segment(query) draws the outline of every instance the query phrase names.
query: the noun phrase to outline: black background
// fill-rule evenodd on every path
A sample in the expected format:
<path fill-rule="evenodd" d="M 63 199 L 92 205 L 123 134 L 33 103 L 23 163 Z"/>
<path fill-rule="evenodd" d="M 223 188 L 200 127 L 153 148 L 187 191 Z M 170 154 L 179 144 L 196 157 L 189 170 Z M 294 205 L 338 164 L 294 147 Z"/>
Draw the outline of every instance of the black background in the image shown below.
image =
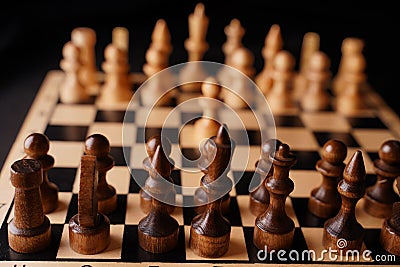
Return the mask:
<path fill-rule="evenodd" d="M 1 7 L 0 15 L 0 164 L 3 162 L 15 138 L 33 99 L 47 72 L 52 69 L 59 69 L 62 47 L 70 38 L 70 34 L 73 28 L 83 26 L 92 28 L 97 32 L 96 55 L 96 63 L 99 69 L 103 58 L 104 47 L 111 42 L 111 32 L 114 27 L 119 26 L 127 27 L 130 32 L 130 63 L 132 71 L 140 71 L 144 62 L 144 54 L 151 40 L 151 33 L 157 20 L 161 18 L 165 19 L 170 30 L 174 49 L 170 59 L 171 64 L 186 62 L 187 56 L 183 43 L 188 35 L 187 20 L 198 1 L 185 0 L 179 1 L 120 1 L 74 1 L 53 1 L 36 3 L 19 1 L 10 2 L 8 7 Z M 210 48 L 205 55 L 204 60 L 223 62 L 221 47 L 225 39 L 223 28 L 234 18 L 238 18 L 246 30 L 243 43 L 255 53 L 255 69 L 261 70 L 263 63 L 261 52 L 265 37 L 271 25 L 276 23 L 281 26 L 284 48 L 293 53 L 298 62 L 303 35 L 310 31 L 318 32 L 321 38 L 321 50 L 327 53 L 331 60 L 331 70 L 335 75 L 340 59 L 340 48 L 342 40 L 347 37 L 358 37 L 364 39 L 366 45 L 364 51 L 367 63 L 366 72 L 370 83 L 395 111 L 400 114 L 397 95 L 399 90 L 397 80 L 398 44 L 395 40 L 399 32 L 395 20 L 395 8 L 382 2 L 374 1 L 370 4 L 347 1 L 334 1 L 327 3 L 323 1 L 247 1 L 202 1 L 205 5 L 206 13 L 210 20 L 207 38 Z"/>

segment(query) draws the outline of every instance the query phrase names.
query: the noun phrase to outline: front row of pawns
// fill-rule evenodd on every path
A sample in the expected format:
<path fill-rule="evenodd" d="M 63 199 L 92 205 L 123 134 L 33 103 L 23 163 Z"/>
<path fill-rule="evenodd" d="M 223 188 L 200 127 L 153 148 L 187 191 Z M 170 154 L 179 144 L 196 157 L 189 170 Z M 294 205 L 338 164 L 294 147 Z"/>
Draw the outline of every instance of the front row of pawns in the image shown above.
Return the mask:
<path fill-rule="evenodd" d="M 360 250 L 364 236 L 363 226 L 356 220 L 355 207 L 359 199 L 365 196 L 365 210 L 373 216 L 385 218 L 381 233 L 380 242 L 385 250 L 396 255 L 400 255 L 399 218 L 400 204 L 398 196 L 393 190 L 393 181 L 400 173 L 400 142 L 392 140 L 383 143 L 379 152 L 379 158 L 374 163 L 378 178 L 376 184 L 368 188 L 365 195 L 365 168 L 361 151 L 356 151 L 346 166 L 343 162 L 347 155 L 346 146 L 339 140 L 330 140 L 324 145 L 321 159 L 316 163 L 316 168 L 322 175 L 323 181 L 320 186 L 312 190 L 308 205 L 309 211 L 318 217 L 326 219 L 324 226 L 323 245 L 327 248 L 346 250 L 353 249 Z M 11 183 L 15 187 L 14 208 L 14 217 L 9 224 L 9 244 L 12 249 L 21 253 L 33 253 L 44 249 L 51 244 L 51 224 L 45 213 L 55 209 L 56 204 L 48 201 L 49 192 L 58 192 L 57 186 L 48 181 L 47 171 L 54 163 L 54 159 L 47 154 L 49 147 L 48 140 L 43 134 L 31 134 L 25 141 L 25 151 L 28 156 L 14 162 L 11 167 Z M 222 257 L 228 250 L 230 241 L 231 223 L 223 216 L 227 211 L 222 208 L 229 206 L 229 191 L 232 186 L 231 180 L 227 175 L 235 144 L 229 137 L 226 125 L 222 125 L 216 136 L 212 137 L 204 144 L 202 158 L 198 164 L 204 175 L 200 181 L 201 187 L 195 192 L 195 203 L 203 203 L 195 210 L 199 213 L 192 221 L 190 232 L 189 247 L 199 256 L 211 258 Z M 106 183 L 105 174 L 114 164 L 113 158 L 109 156 L 110 144 L 103 135 L 95 134 L 87 138 L 85 145 L 85 153 L 81 159 L 81 171 L 78 201 L 78 214 L 72 217 L 69 223 L 69 238 L 71 249 L 82 254 L 96 254 L 106 249 L 110 242 L 110 222 L 107 215 L 116 209 L 116 196 L 115 189 Z M 296 163 L 296 157 L 290 150 L 289 146 L 276 139 L 272 139 L 263 144 L 260 158 L 256 164 L 256 170 L 263 179 L 259 186 L 250 193 L 250 209 L 257 217 L 255 223 L 253 241 L 257 248 L 271 250 L 288 249 L 292 246 L 295 226 L 293 220 L 288 217 L 285 210 L 285 200 L 294 188 L 294 183 L 289 177 L 290 168 Z M 171 173 L 174 167 L 174 162 L 169 156 L 170 150 L 169 143 L 161 142 L 161 137 L 157 136 L 150 139 L 146 145 L 148 156 L 143 162 L 144 169 L 150 174 L 141 193 L 141 207 L 147 214 L 138 224 L 138 241 L 141 248 L 152 253 L 164 253 L 174 249 L 178 242 L 179 224 L 170 214 L 174 208 L 173 201 L 175 194 Z M 338 247 L 338 239 L 344 239 L 348 242 L 345 248 Z M 53 193 L 52 201 L 57 203 L 57 198 Z"/>

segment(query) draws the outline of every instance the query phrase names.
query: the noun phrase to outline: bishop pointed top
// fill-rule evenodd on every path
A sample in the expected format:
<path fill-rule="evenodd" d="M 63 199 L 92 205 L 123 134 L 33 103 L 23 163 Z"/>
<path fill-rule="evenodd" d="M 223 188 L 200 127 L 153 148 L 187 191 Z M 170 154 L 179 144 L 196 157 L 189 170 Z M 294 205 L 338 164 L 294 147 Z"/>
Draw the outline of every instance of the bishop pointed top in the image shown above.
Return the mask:
<path fill-rule="evenodd" d="M 344 173 L 343 175 L 345 180 L 350 183 L 360 184 L 364 182 L 365 180 L 366 172 L 363 157 L 361 150 L 357 150 L 353 155 L 348 163 L 345 168 Z"/>
<path fill-rule="evenodd" d="M 222 124 L 219 128 L 216 136 L 215 141 L 216 144 L 220 144 L 229 145 L 231 142 L 228 132 L 227 126 L 226 124 Z"/>
<path fill-rule="evenodd" d="M 281 34 L 281 29 L 279 25 L 277 24 L 273 24 L 270 29 L 267 35 L 265 40 L 265 44 L 268 46 L 272 46 L 277 47 L 281 46 L 283 42 Z"/>
<path fill-rule="evenodd" d="M 153 31 L 152 38 L 154 40 L 163 40 L 163 42 L 170 42 L 170 33 L 165 20 L 163 19 L 158 19 L 156 23 Z"/>
<path fill-rule="evenodd" d="M 152 165 L 155 171 L 161 176 L 165 178 L 169 178 L 170 175 L 172 170 L 171 167 L 171 165 L 166 156 L 160 145 L 158 145 L 153 156 L 152 163 Z"/>
<path fill-rule="evenodd" d="M 201 17 L 205 16 L 205 7 L 203 3 L 198 3 L 195 7 L 193 14 L 195 14 L 195 16 L 199 16 Z"/>

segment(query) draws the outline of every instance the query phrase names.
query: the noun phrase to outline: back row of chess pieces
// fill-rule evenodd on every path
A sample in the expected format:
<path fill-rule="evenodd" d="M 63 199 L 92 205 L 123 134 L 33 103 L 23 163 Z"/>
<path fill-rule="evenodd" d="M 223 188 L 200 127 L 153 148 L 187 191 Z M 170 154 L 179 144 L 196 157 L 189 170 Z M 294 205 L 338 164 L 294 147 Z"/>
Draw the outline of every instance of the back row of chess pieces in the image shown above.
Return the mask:
<path fill-rule="evenodd" d="M 254 54 L 243 45 L 242 41 L 245 31 L 238 19 L 234 19 L 225 28 L 226 41 L 222 47 L 225 57 L 225 64 L 241 72 L 253 80 L 266 98 L 273 113 L 299 106 L 306 111 L 326 110 L 332 107 L 343 114 L 350 114 L 366 108 L 368 104 L 364 98 L 363 93 L 368 87 L 367 78 L 365 73 L 366 63 L 363 53 L 364 41 L 358 38 L 350 37 L 344 39 L 341 48 L 342 56 L 337 74 L 333 78 L 330 68 L 330 60 L 326 53 L 320 50 L 320 36 L 314 32 L 309 32 L 304 35 L 301 52 L 299 71 L 295 71 L 295 58 L 289 51 L 285 50 L 280 25 L 273 24 L 267 34 L 262 52 L 264 68 L 257 75 L 254 66 Z M 63 49 L 63 58 L 59 65 L 66 74 L 65 80 L 59 89 L 61 102 L 68 103 L 79 103 L 87 101 L 94 94 L 100 94 L 99 101 L 110 104 L 121 103 L 129 103 L 133 94 L 128 55 L 129 33 L 125 27 L 115 27 L 112 33 L 112 41 L 105 49 L 102 67 L 104 74 L 104 84 L 100 86 L 95 57 L 96 32 L 92 29 L 80 26 L 71 32 L 71 41 L 67 42 Z M 143 72 L 146 78 L 152 77 L 153 82 L 145 88 L 141 97 L 143 104 L 151 106 L 155 104 L 165 105 L 170 103 L 174 93 L 164 94 L 171 84 L 208 78 L 207 73 L 198 65 L 189 65 L 183 68 L 177 77 L 171 74 L 170 81 L 156 80 L 158 72 L 168 69 L 170 56 L 172 52 L 171 35 L 165 20 L 159 19 L 155 25 L 152 35 L 152 41 L 145 55 L 146 61 L 143 67 Z M 209 21 L 203 4 L 199 2 L 188 19 L 189 27 L 189 37 L 185 42 L 189 62 L 201 61 L 209 47 L 206 37 Z M 242 77 L 227 77 L 223 67 L 215 78 L 217 82 L 223 81 L 224 92 L 220 95 L 221 99 L 234 109 L 241 109 L 247 106 L 244 102 L 239 100 L 236 94 L 225 88 L 239 88 L 236 93 L 240 96 L 249 97 L 253 94 L 249 88 L 245 88 Z M 185 92 L 200 92 L 199 83 L 185 83 L 179 87 Z M 327 91 L 330 87 L 335 98 Z"/>
<path fill-rule="evenodd" d="M 325 220 L 322 241 L 325 248 L 341 250 L 361 250 L 364 237 L 364 228 L 357 220 L 355 211 L 358 200 L 365 198 L 364 210 L 372 216 L 383 219 L 379 242 L 386 251 L 400 256 L 400 201 L 398 193 L 394 191 L 394 181 L 400 174 L 400 141 L 388 140 L 382 143 L 379 152 L 379 158 L 374 163 L 377 179 L 375 184 L 366 189 L 365 180 L 366 174 L 362 152 L 356 151 L 346 165 L 347 148 L 343 142 L 333 139 L 324 144 L 321 158 L 316 164 L 316 169 L 322 176 L 321 185 L 311 190 L 308 206 L 309 212 Z M 48 172 L 54 165 L 55 159 L 49 153 L 49 139 L 42 133 L 32 133 L 25 139 L 24 146 L 26 156 L 11 165 L 11 183 L 15 187 L 14 206 L 14 216 L 8 226 L 8 240 L 10 248 L 19 253 L 33 253 L 46 249 L 51 243 L 51 222 L 45 214 L 53 212 L 58 206 L 58 186 L 48 180 Z M 222 257 L 229 249 L 231 224 L 224 216 L 230 212 L 230 191 L 233 185 L 232 180 L 228 175 L 231 159 L 235 146 L 235 141 L 230 139 L 227 126 L 221 125 L 216 135 L 211 137 L 203 145 L 203 153 L 198 167 L 204 174 L 194 195 L 195 211 L 199 214 L 193 218 L 190 231 L 189 246 L 199 256 L 207 258 Z M 75 252 L 83 254 L 94 254 L 102 252 L 110 244 L 110 222 L 107 216 L 117 209 L 117 197 L 115 188 L 107 183 L 106 174 L 115 164 L 110 152 L 110 144 L 107 138 L 101 134 L 94 134 L 87 137 L 81 162 L 78 201 L 78 213 L 69 220 L 69 245 Z M 272 250 L 289 249 L 293 244 L 295 226 L 293 220 L 287 216 L 285 208 L 286 199 L 294 189 L 294 184 L 289 175 L 291 167 L 298 161 L 288 145 L 277 139 L 270 139 L 263 143 L 259 160 L 254 164 L 262 182 L 250 193 L 249 209 L 255 216 L 253 243 L 258 248 Z M 178 243 L 179 223 L 170 215 L 175 208 L 175 191 L 171 174 L 175 162 L 170 157 L 171 143 L 157 135 L 147 139 L 146 148 L 148 157 L 143 160 L 143 168 L 150 173 L 140 193 L 140 208 L 146 215 L 140 221 L 138 227 L 138 246 L 151 253 L 163 253 L 173 250 Z M 337 241 L 344 238 L 347 242 L 347 248 L 338 247 Z"/>

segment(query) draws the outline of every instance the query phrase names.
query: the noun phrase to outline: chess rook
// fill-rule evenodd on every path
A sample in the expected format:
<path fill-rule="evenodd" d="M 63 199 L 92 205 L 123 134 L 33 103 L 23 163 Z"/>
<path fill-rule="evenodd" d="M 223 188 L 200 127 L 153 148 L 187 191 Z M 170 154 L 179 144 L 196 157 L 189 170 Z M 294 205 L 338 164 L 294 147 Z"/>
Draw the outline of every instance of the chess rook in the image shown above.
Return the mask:
<path fill-rule="evenodd" d="M 286 144 L 279 144 L 278 150 L 269 155 L 273 165 L 273 175 L 265 181 L 265 186 L 267 187 L 270 197 L 270 201 L 267 209 L 255 219 L 255 223 L 253 239 L 253 244 L 259 249 L 263 249 L 267 246 L 267 251 L 284 249 L 288 249 L 292 246 L 294 234 L 294 223 L 292 219 L 288 217 L 285 208 L 285 202 L 287 197 L 294 190 L 294 183 L 289 177 L 290 168 L 297 162 L 295 155 L 290 151 L 290 147 Z"/>
<path fill-rule="evenodd" d="M 40 191 L 43 209 L 43 213 L 50 213 L 55 210 L 58 206 L 58 193 L 59 189 L 57 185 L 49 180 L 48 175 L 48 170 L 54 166 L 55 161 L 53 156 L 47 154 L 49 150 L 49 142 L 48 137 L 41 133 L 33 133 L 26 137 L 24 144 L 24 150 L 26 154 L 25 158 L 30 159 L 35 159 L 40 161 L 42 167 L 43 177 L 43 181 L 40 186 Z"/>
<path fill-rule="evenodd" d="M 42 175 L 42 170 L 40 161 L 32 159 L 22 159 L 14 162 L 11 166 L 11 185 L 15 188 L 14 201 L 14 216 L 8 225 L 8 241 L 10 248 L 19 253 L 33 253 L 42 251 L 48 247 L 51 243 L 51 226 L 48 217 L 44 215 L 41 200 L 39 187 L 43 180 Z"/>

